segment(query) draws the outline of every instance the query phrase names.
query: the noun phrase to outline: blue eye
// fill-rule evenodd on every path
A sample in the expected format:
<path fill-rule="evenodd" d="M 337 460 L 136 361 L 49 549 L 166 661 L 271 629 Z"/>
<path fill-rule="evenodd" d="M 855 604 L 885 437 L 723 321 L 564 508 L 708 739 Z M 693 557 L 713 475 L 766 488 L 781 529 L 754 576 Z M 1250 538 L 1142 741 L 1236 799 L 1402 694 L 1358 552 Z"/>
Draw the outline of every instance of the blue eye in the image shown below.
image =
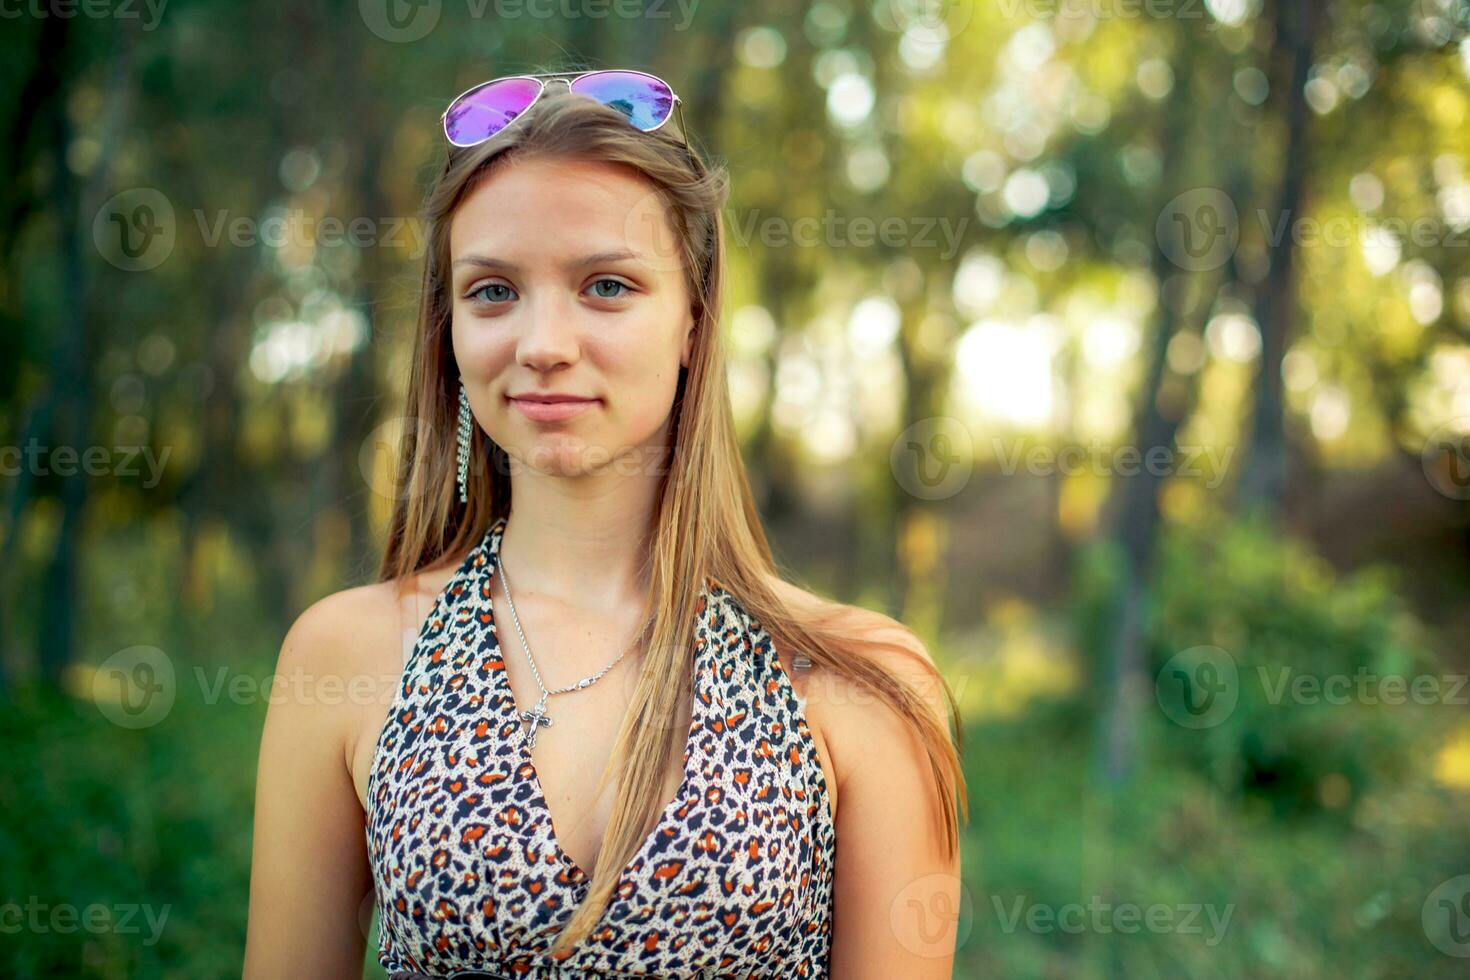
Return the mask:
<path fill-rule="evenodd" d="M 604 278 L 596 281 L 593 285 L 594 294 L 600 298 L 617 298 L 624 294 L 620 292 L 610 292 L 602 291 L 597 288 L 607 285 L 613 286 L 625 291 L 629 289 L 627 285 L 619 280 L 608 278 Z"/>
<path fill-rule="evenodd" d="M 515 292 L 503 283 L 487 283 L 469 292 L 468 299 L 481 298 L 484 302 L 496 303 L 505 302 L 515 297 Z M 488 290 L 502 290 L 504 294 L 494 294 L 482 296 Z"/>

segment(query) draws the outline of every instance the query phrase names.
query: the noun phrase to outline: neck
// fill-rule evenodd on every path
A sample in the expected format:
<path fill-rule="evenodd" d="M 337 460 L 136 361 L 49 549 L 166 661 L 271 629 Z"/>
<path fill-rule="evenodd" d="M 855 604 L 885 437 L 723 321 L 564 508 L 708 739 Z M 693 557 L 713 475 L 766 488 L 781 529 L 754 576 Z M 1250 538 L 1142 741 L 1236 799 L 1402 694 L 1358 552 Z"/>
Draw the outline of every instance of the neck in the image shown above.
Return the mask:
<path fill-rule="evenodd" d="M 641 474 L 630 477 L 608 474 L 572 479 L 530 473 L 513 475 L 512 506 L 498 550 L 509 559 L 509 576 L 516 598 L 534 596 L 581 610 L 612 611 L 641 603 L 648 587 L 642 569 L 652 519 L 655 484 Z"/>

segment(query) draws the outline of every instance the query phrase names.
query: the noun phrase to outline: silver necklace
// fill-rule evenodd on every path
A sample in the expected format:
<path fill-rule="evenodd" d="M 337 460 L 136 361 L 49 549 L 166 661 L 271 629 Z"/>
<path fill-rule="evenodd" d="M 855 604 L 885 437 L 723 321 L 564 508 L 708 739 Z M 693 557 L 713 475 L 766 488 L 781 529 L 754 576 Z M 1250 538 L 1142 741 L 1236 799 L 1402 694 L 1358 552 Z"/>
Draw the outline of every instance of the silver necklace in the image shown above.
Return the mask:
<path fill-rule="evenodd" d="M 504 590 L 513 621 L 519 636 L 534 678 L 541 691 L 541 696 L 533 708 L 519 712 L 522 721 L 531 724 L 526 736 L 527 747 L 534 747 L 539 726 L 551 726 L 553 722 L 545 710 L 546 703 L 550 696 L 566 693 L 585 688 L 596 682 L 619 662 L 635 647 L 646 631 L 651 620 L 647 621 L 627 649 L 610 663 L 599 671 L 572 684 L 555 690 L 549 690 L 542 680 L 531 653 L 518 617 L 511 594 L 511 587 L 502 552 L 498 556 L 498 568 L 504 580 Z"/>

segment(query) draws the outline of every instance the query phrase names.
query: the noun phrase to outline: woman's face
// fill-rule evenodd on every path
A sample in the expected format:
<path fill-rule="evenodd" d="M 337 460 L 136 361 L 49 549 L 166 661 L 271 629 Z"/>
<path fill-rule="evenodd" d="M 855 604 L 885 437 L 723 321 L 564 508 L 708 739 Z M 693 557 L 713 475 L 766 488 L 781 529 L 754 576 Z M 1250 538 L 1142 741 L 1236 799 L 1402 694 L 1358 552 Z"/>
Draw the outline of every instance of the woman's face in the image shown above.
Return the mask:
<path fill-rule="evenodd" d="M 476 422 L 515 460 L 547 475 L 579 476 L 631 457 L 640 468 L 660 461 L 680 368 L 689 366 L 694 326 L 690 298 L 667 210 L 649 183 L 630 169 L 607 163 L 510 157 L 500 163 L 457 207 L 450 224 L 450 277 L 453 349 Z M 585 400 L 573 405 L 538 405 L 520 395 L 571 395 Z"/>

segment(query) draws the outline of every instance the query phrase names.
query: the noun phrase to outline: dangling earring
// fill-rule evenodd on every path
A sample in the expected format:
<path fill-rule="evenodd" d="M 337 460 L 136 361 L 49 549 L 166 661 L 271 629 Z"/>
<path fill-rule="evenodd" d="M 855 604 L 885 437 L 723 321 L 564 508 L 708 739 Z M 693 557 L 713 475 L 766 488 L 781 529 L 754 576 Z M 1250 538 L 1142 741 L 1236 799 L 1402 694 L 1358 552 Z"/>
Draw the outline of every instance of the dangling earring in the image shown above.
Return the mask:
<path fill-rule="evenodd" d="M 467 502 L 467 484 L 469 459 L 471 450 L 472 416 L 465 387 L 461 381 L 459 387 L 457 476 L 460 502 Z"/>

